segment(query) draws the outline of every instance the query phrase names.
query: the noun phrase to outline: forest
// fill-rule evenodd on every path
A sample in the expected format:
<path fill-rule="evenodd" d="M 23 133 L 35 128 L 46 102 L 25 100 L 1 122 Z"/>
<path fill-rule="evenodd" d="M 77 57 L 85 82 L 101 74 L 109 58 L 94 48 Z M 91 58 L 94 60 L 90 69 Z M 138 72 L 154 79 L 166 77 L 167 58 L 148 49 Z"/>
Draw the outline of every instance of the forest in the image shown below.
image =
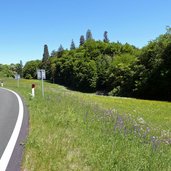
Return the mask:
<path fill-rule="evenodd" d="M 20 74 L 23 78 L 30 79 L 37 79 L 36 71 L 38 68 L 46 70 L 47 81 L 63 85 L 70 89 L 78 91 L 94 93 L 104 95 L 128 97 L 147 99 L 170 101 L 171 99 L 171 28 L 166 26 L 166 33 L 159 35 L 156 39 L 149 41 L 147 45 L 141 48 L 136 47 L 127 43 L 123 44 L 119 42 L 110 42 L 107 31 L 104 31 L 103 40 L 95 40 L 92 35 L 91 30 L 87 30 L 85 37 L 81 34 L 80 38 L 79 47 L 76 47 L 74 42 L 72 39 L 70 49 L 64 49 L 62 45 L 56 50 L 53 50 L 49 55 L 48 45 L 44 45 L 44 50 L 42 60 L 27 61 L 23 68 L 21 61 L 20 64 L 0 65 L 0 73 L 4 72 L 8 77 L 12 76 L 15 72 Z"/>

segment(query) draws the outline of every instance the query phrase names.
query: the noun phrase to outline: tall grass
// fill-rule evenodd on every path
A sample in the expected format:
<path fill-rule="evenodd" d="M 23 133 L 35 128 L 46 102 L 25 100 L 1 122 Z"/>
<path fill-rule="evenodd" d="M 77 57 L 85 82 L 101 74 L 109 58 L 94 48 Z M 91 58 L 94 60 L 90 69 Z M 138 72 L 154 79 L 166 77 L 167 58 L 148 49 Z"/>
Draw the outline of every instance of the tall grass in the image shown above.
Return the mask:
<path fill-rule="evenodd" d="M 22 167 L 23 170 L 36 171 L 63 171 L 67 170 L 93 171 L 129 170 L 127 171 L 150 170 L 159 170 L 167 171 L 171 170 L 171 141 L 170 136 L 171 114 L 171 103 L 167 102 L 148 101 L 133 99 L 115 98 L 98 96 L 91 94 L 86 94 L 70 91 L 61 86 L 45 83 L 45 97 L 42 99 L 41 90 L 41 83 L 38 81 L 21 80 L 19 89 L 15 80 L 6 80 L 5 86 L 15 90 L 23 96 L 29 108 L 30 122 L 29 135 L 25 144 L 25 152 Z M 31 83 L 36 83 L 36 95 L 34 99 L 29 94 L 31 91 Z"/>

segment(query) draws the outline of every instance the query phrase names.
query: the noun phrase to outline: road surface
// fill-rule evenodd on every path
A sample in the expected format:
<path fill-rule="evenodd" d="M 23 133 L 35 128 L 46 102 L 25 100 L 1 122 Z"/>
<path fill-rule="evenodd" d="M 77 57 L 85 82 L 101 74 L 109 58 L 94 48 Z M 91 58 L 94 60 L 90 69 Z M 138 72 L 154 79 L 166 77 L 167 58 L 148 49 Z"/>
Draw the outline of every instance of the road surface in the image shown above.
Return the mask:
<path fill-rule="evenodd" d="M 19 95 L 14 92 L 10 91 L 9 90 L 0 88 L 0 171 L 20 171 L 20 163 L 22 158 L 23 146 L 25 138 L 27 133 L 28 123 L 28 117 L 26 108 L 23 104 L 23 102 Z"/>

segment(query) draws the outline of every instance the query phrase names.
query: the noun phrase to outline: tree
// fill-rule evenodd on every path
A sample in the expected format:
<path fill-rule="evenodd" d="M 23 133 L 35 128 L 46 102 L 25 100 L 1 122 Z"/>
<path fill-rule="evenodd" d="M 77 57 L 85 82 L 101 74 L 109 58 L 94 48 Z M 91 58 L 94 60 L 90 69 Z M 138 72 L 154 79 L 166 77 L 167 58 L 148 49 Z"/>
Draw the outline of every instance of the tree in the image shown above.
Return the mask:
<path fill-rule="evenodd" d="M 75 44 L 73 40 L 73 38 L 71 42 L 70 50 L 74 50 L 76 47 L 75 48 Z"/>
<path fill-rule="evenodd" d="M 15 71 L 15 64 L 11 64 L 14 66 L 14 70 L 12 66 L 11 68 L 11 65 L 8 65 L 4 64 L 6 65 L 1 65 L 0 74 L 1 76 L 6 77 L 14 77 Z"/>
<path fill-rule="evenodd" d="M 32 78 L 36 79 L 37 75 L 36 71 L 39 66 L 41 65 L 41 61 L 39 60 L 31 60 L 33 61 L 28 61 L 25 65 L 23 69 L 23 77 L 27 79 L 32 79 Z"/>
<path fill-rule="evenodd" d="M 20 63 L 16 64 L 15 66 L 17 74 L 19 74 L 21 77 L 22 79 L 23 71 L 23 65 L 21 60 L 20 59 Z"/>
<path fill-rule="evenodd" d="M 60 43 L 59 49 L 58 47 L 58 52 L 62 52 L 64 49 L 62 45 Z"/>
<path fill-rule="evenodd" d="M 108 78 L 109 69 L 112 61 L 112 58 L 110 56 L 106 55 L 99 55 L 97 59 L 96 58 L 97 72 L 98 76 L 97 83 L 97 90 L 102 91 L 106 91 L 107 89 L 107 85 L 106 85 Z"/>
<path fill-rule="evenodd" d="M 108 43 L 109 42 L 108 35 L 107 36 L 108 32 L 106 30 L 104 33 L 104 37 L 103 41 L 106 43 Z"/>
<path fill-rule="evenodd" d="M 90 29 L 88 29 L 86 33 L 86 40 L 92 40 L 93 39 L 92 34 Z"/>
<path fill-rule="evenodd" d="M 171 36 L 171 27 L 170 26 L 166 26 L 166 34 L 170 34 Z"/>
<path fill-rule="evenodd" d="M 62 45 L 60 43 L 59 49 L 58 47 L 57 55 L 58 57 L 62 57 L 62 56 L 64 49 Z"/>
<path fill-rule="evenodd" d="M 73 72 L 74 72 L 73 76 L 74 82 L 76 84 L 72 85 L 78 90 L 80 90 L 86 92 L 92 92 L 96 89 L 97 75 L 97 69 L 95 61 L 91 60 L 87 61 L 78 59 L 78 60 L 74 62 Z"/>
<path fill-rule="evenodd" d="M 53 83 L 55 83 L 55 77 L 56 69 L 56 65 L 57 64 L 53 63 L 51 65 L 51 78 Z"/>
<path fill-rule="evenodd" d="M 54 49 L 51 53 L 51 57 L 57 56 L 57 53 Z"/>
<path fill-rule="evenodd" d="M 45 43 L 44 47 L 44 51 L 42 61 L 43 62 L 47 61 L 49 58 L 49 54 L 48 47 Z"/>
<path fill-rule="evenodd" d="M 81 46 L 85 43 L 85 39 L 83 35 L 81 35 L 80 38 L 80 46 Z"/>
<path fill-rule="evenodd" d="M 149 42 L 149 44 L 142 49 L 142 52 L 139 58 L 139 65 L 143 65 L 144 67 L 143 72 L 145 75 L 144 79 L 139 80 L 139 86 L 137 89 L 137 97 L 141 98 L 150 99 L 167 100 L 171 100 L 171 88 L 170 90 L 171 84 L 171 61 L 171 55 L 170 57 L 171 49 L 171 36 L 169 33 L 168 28 L 166 34 L 160 36 L 154 40 Z"/>

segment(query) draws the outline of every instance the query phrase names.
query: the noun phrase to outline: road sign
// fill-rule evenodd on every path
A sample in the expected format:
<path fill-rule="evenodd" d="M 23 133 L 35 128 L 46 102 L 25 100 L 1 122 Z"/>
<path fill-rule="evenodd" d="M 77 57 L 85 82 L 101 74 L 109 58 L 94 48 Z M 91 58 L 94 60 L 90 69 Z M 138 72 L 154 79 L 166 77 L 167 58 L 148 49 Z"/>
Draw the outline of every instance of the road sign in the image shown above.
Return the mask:
<path fill-rule="evenodd" d="M 44 69 L 37 69 L 37 79 L 46 79 L 46 73 Z"/>
<path fill-rule="evenodd" d="M 15 78 L 17 81 L 17 85 L 19 88 L 19 84 L 20 76 L 19 74 L 15 74 Z"/>
<path fill-rule="evenodd" d="M 20 79 L 20 75 L 19 74 L 15 74 L 15 79 L 18 80 Z"/>
<path fill-rule="evenodd" d="M 42 81 L 42 95 L 44 98 L 44 87 L 43 80 L 46 79 L 46 73 L 44 69 L 37 69 L 37 79 L 41 79 Z"/>

